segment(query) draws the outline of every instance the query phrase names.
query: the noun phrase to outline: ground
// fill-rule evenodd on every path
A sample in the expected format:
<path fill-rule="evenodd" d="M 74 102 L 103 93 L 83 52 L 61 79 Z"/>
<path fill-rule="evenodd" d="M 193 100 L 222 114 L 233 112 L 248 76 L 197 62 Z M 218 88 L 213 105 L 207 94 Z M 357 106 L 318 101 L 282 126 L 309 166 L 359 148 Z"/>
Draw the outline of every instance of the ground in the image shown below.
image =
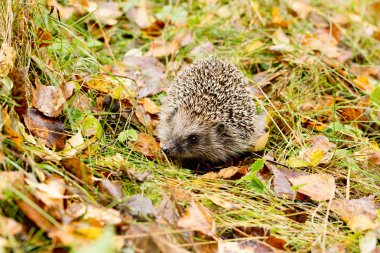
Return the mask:
<path fill-rule="evenodd" d="M 113 1 L 109 2 L 81 0 L 64 1 L 18 1 L 4 0 L 0 10 L 0 80 L 1 86 L 0 141 L 0 252 L 274 252 L 285 251 L 308 252 L 378 252 L 380 233 L 379 199 L 380 193 L 380 151 L 379 147 L 380 99 L 380 2 L 352 0 L 236 1 Z M 237 65 L 249 79 L 248 87 L 252 92 L 259 111 L 266 110 L 269 130 L 249 153 L 226 164 L 203 164 L 191 169 L 170 160 L 161 151 L 155 133 L 161 103 L 168 85 L 182 67 L 209 56 L 219 57 Z"/>

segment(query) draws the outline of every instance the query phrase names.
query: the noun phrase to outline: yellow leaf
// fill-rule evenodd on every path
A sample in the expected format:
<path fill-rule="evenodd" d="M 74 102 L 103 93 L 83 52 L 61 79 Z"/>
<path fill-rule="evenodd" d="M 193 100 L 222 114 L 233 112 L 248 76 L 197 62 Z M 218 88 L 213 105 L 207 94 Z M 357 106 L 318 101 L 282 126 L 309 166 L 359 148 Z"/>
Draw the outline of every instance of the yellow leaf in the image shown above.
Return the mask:
<path fill-rule="evenodd" d="M 324 155 L 324 151 L 320 150 L 316 150 L 310 155 L 309 160 L 310 158 L 310 165 L 313 166 L 317 166 L 322 159 Z"/>
<path fill-rule="evenodd" d="M 269 131 L 265 133 L 265 134 L 258 138 L 258 140 L 257 140 L 253 149 L 255 151 L 260 151 L 264 149 L 267 144 L 269 137 Z"/>
<path fill-rule="evenodd" d="M 311 165 L 307 162 L 299 158 L 294 157 L 290 157 L 287 161 L 287 163 L 290 167 L 294 168 L 307 167 Z"/>

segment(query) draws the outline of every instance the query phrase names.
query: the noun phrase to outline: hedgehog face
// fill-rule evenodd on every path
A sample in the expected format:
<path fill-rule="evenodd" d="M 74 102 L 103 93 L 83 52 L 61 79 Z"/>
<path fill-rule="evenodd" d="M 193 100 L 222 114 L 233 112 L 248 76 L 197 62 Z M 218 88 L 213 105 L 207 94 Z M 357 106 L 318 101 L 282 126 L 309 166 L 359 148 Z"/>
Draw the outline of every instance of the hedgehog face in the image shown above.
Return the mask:
<path fill-rule="evenodd" d="M 222 151 L 226 149 L 225 126 L 205 119 L 200 115 L 189 115 L 189 113 L 185 113 L 183 109 L 176 109 L 168 113 L 162 114 L 157 130 L 157 134 L 160 140 L 162 149 L 168 156 L 180 159 L 200 159 L 214 161 L 223 160 L 224 155 Z"/>

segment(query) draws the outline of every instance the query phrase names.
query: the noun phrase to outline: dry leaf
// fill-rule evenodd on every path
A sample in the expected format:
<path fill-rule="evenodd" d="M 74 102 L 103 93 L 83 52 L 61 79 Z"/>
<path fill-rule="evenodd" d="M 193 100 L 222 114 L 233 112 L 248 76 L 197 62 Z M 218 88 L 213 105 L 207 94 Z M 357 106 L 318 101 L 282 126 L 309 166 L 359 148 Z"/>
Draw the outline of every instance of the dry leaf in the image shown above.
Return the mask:
<path fill-rule="evenodd" d="M 53 38 L 50 32 L 46 31 L 44 31 L 40 26 L 37 31 L 37 35 L 39 48 L 46 46 L 48 46 L 52 44 L 52 40 Z"/>
<path fill-rule="evenodd" d="M 87 81 L 86 83 L 88 87 L 92 88 L 107 94 L 115 99 L 134 99 L 136 96 L 136 89 L 135 82 L 129 78 L 125 78 L 113 77 L 106 75 L 101 75 Z"/>
<path fill-rule="evenodd" d="M 150 135 L 143 133 L 139 133 L 138 138 L 136 142 L 131 142 L 129 143 L 134 150 L 139 152 L 151 159 L 155 158 L 156 157 L 160 158 L 161 156 L 161 152 L 160 147 L 156 140 Z"/>
<path fill-rule="evenodd" d="M 221 207 L 222 207 L 227 210 L 238 210 L 242 208 L 243 206 L 240 204 L 234 203 L 230 201 L 229 201 L 217 196 L 218 195 L 211 195 L 207 197 L 210 200 L 215 204 Z"/>
<path fill-rule="evenodd" d="M 269 131 L 268 131 L 257 139 L 253 148 L 253 151 L 259 151 L 263 150 L 266 146 L 268 142 L 269 138 L 269 133 L 270 135 Z"/>
<path fill-rule="evenodd" d="M 17 234 L 22 232 L 23 228 L 22 224 L 21 224 L 14 220 L 14 219 L 2 216 L 0 216 L 0 236 L 4 237 L 9 236 L 13 236 Z"/>
<path fill-rule="evenodd" d="M 146 7 L 146 1 L 140 1 L 138 6 L 136 6 L 127 11 L 127 18 L 135 22 L 141 29 L 145 29 L 153 25 L 154 20 L 152 16 L 149 16 Z"/>
<path fill-rule="evenodd" d="M 60 120 L 56 119 L 49 118 L 43 115 L 35 109 L 31 108 L 28 108 L 27 112 L 24 116 L 24 121 L 26 126 L 33 135 L 41 140 L 43 144 L 50 148 L 55 148 L 61 150 L 64 148 L 66 135 L 64 133 L 64 128 L 63 124 Z"/>
<path fill-rule="evenodd" d="M 156 114 L 160 111 L 160 107 L 155 104 L 150 98 L 143 98 L 139 100 L 139 103 L 141 103 L 147 113 L 148 112 L 150 114 Z"/>
<path fill-rule="evenodd" d="M 122 200 L 125 196 L 125 195 L 122 189 L 122 185 L 119 183 L 121 182 L 111 181 L 107 179 L 104 179 L 99 182 L 99 187 L 100 191 L 104 193 L 110 197 L 114 200 L 118 201 Z"/>
<path fill-rule="evenodd" d="M 368 93 L 370 93 L 373 89 L 374 88 L 372 84 L 369 81 L 369 80 L 367 76 L 358 76 L 357 78 L 353 80 L 353 83 L 362 90 Z"/>
<path fill-rule="evenodd" d="M 300 172 L 288 169 L 278 169 L 274 167 L 272 169 L 274 176 L 273 182 L 274 190 L 278 197 L 283 198 L 294 200 L 296 196 L 296 192 L 293 190 L 289 181 L 289 178 L 294 177 L 296 177 L 302 175 Z"/>
<path fill-rule="evenodd" d="M 207 55 L 214 51 L 214 47 L 212 43 L 210 42 L 205 42 L 200 44 L 190 51 L 188 55 L 191 56 Z"/>
<path fill-rule="evenodd" d="M 140 194 L 137 194 L 126 200 L 124 204 L 128 206 L 128 210 L 130 214 L 141 219 L 145 219 L 148 217 L 154 218 L 158 215 L 157 211 L 153 205 L 151 200 Z"/>
<path fill-rule="evenodd" d="M 16 58 L 16 52 L 13 47 L 8 44 L 8 43 L 4 41 L 1 46 L 0 49 L 0 77 L 6 77 L 11 70 L 13 69 L 15 60 Z"/>
<path fill-rule="evenodd" d="M 305 19 L 312 10 L 312 7 L 304 1 L 298 0 L 292 0 L 287 2 L 289 6 L 293 11 L 297 13 L 300 18 Z"/>
<path fill-rule="evenodd" d="M 58 117 L 61 113 L 64 107 L 66 100 L 62 91 L 60 87 L 52 86 L 48 86 L 42 85 L 38 79 L 36 79 L 36 89 L 32 89 L 33 96 L 32 101 L 33 106 L 36 108 L 46 116 L 51 117 Z"/>
<path fill-rule="evenodd" d="M 258 240 L 254 240 L 253 239 L 249 240 L 245 240 L 233 242 L 229 242 L 219 241 L 218 246 L 218 253 L 251 253 L 255 252 L 260 253 L 272 253 L 276 252 L 275 250 L 263 243 Z"/>
<path fill-rule="evenodd" d="M 92 205 L 86 205 L 83 203 L 75 203 L 68 206 L 65 211 L 68 216 L 74 219 L 76 219 L 82 216 L 82 220 L 94 220 L 98 222 L 102 225 L 108 224 L 111 225 L 116 225 L 121 223 L 122 221 L 121 216 L 119 212 L 111 208 L 107 208 L 99 207 Z"/>
<path fill-rule="evenodd" d="M 311 175 L 306 175 L 289 178 L 289 180 L 294 186 L 299 187 L 297 191 L 305 195 L 309 196 L 312 200 L 319 201 L 323 201 L 328 200 L 333 198 L 335 194 L 335 190 L 336 186 L 334 177 L 330 175 L 326 174 L 315 174 Z"/>
<path fill-rule="evenodd" d="M 0 117 L 0 121 L 2 121 L 2 127 L 4 132 L 4 136 L 2 137 L 5 137 L 9 136 L 12 141 L 15 145 L 17 150 L 20 151 L 22 150 L 22 146 L 23 140 L 22 136 L 18 132 L 13 129 L 12 122 L 16 122 L 15 121 L 14 117 L 11 121 L 11 118 L 7 111 L 7 108 L 3 108 L 2 113 L 2 117 Z M 0 125 L 1 126 L 1 122 Z"/>
<path fill-rule="evenodd" d="M 63 85 L 63 90 L 62 88 L 64 95 L 64 96 L 67 100 L 68 99 L 73 95 L 77 85 L 77 82 L 73 81 L 70 81 L 68 82 Z"/>
<path fill-rule="evenodd" d="M 179 48 L 179 44 L 176 42 L 166 42 L 158 39 L 154 41 L 153 41 L 148 52 L 147 51 L 146 56 L 153 56 L 159 58 L 175 54 L 176 52 Z"/>
<path fill-rule="evenodd" d="M 92 187 L 93 184 L 91 171 L 90 170 L 85 163 L 80 161 L 78 158 L 74 157 L 75 158 L 65 158 L 61 160 L 61 163 L 65 169 L 71 173 L 79 179 L 82 180 L 85 186 Z"/>
<path fill-rule="evenodd" d="M 96 20 L 102 23 L 108 25 L 112 25 L 110 26 L 117 24 L 117 18 L 118 18 L 124 14 L 119 9 L 119 3 L 117 2 L 104 2 L 102 3 L 92 2 L 93 1 L 89 2 L 88 11 L 92 13 Z"/>
<path fill-rule="evenodd" d="M 152 56 L 132 56 L 126 55 L 123 59 L 123 64 L 130 69 L 130 72 L 135 79 L 137 83 L 139 89 L 138 93 L 138 97 L 144 97 L 157 94 L 159 92 L 163 91 L 166 86 L 165 71 L 165 66 L 158 60 Z"/>
<path fill-rule="evenodd" d="M 345 199 L 341 199 L 333 200 L 331 204 L 331 210 L 336 213 L 346 222 L 347 222 L 350 228 L 355 231 L 360 231 L 370 229 L 374 227 L 374 222 L 376 218 L 377 212 L 373 203 L 374 196 L 370 196 L 370 197 L 358 199 L 351 199 L 349 200 Z"/>
<path fill-rule="evenodd" d="M 185 214 L 178 220 L 177 225 L 182 228 L 199 231 L 205 234 L 210 236 L 214 236 L 216 231 L 215 225 L 215 221 L 212 215 L 207 208 L 198 203 L 191 199 L 190 207 L 187 208 Z"/>

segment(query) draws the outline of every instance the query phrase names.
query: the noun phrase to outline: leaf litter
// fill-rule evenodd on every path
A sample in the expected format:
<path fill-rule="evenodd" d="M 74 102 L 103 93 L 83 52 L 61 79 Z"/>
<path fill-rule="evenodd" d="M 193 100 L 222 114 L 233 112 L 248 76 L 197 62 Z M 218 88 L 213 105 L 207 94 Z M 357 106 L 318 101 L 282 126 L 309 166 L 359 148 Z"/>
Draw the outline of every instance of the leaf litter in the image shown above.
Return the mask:
<path fill-rule="evenodd" d="M 29 44 L 9 41 L 10 36 L 5 39 L 0 50 L 1 65 L 0 69 L 2 97 L 1 132 L 0 161 L 4 169 L 0 186 L 0 205 L 13 203 L 20 212 L 13 214 L 1 208 L 0 223 L 10 231 L 6 235 L 1 231 L 0 252 L 4 243 L 14 242 L 8 236 L 19 235 L 30 238 L 26 231 L 35 228 L 47 232 L 43 238 L 35 237 L 27 243 L 50 246 L 52 241 L 77 250 L 87 249 L 103 252 L 115 247 L 119 250 L 158 250 L 164 252 L 266 252 L 313 250 L 329 252 L 371 252 L 378 247 L 378 182 L 379 151 L 377 135 L 379 119 L 379 77 L 377 54 L 378 27 L 353 6 L 348 10 L 346 5 L 329 8 L 329 19 L 323 15 L 325 6 L 306 1 L 267 3 L 217 3 L 213 1 L 175 5 L 142 1 L 125 3 L 76 1 L 68 4 L 48 1 L 40 15 L 53 15 L 43 27 L 37 16 L 26 16 L 14 21 L 13 29 L 29 29 L 17 22 L 23 18 L 36 23 L 35 40 L 30 42 L 33 50 L 22 52 Z M 266 159 L 245 158 L 220 166 L 203 176 L 177 167 L 164 159 L 154 133 L 162 100 L 168 83 L 179 69 L 196 59 L 216 53 L 238 64 L 253 81 L 250 86 L 263 103 L 271 119 L 268 132 L 260 138 L 255 151 Z M 61 27 L 56 24 L 55 18 L 65 24 L 65 33 L 56 33 Z M 33 60 L 26 64 L 24 59 L 31 51 Z M 249 233 L 264 227 L 269 233 Z M 28 80 L 35 80 L 35 88 L 31 88 Z M 115 101 L 115 106 L 107 105 L 106 101 Z M 117 229 L 108 230 L 108 224 Z"/>

